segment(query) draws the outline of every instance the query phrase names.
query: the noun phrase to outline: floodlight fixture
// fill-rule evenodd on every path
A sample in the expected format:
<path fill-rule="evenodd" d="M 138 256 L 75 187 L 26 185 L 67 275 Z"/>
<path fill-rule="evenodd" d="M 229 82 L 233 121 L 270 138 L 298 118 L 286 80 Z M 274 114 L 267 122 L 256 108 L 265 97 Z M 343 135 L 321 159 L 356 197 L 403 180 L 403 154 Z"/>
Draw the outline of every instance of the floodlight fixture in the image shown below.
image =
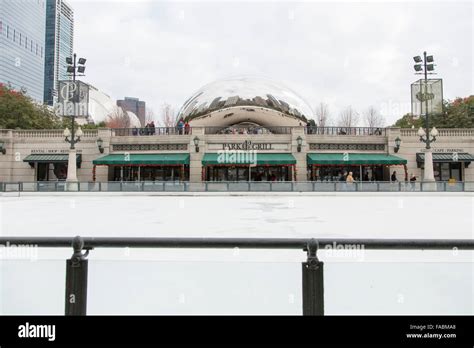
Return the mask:
<path fill-rule="evenodd" d="M 86 59 L 84 58 L 79 58 L 78 63 L 78 64 L 83 65 L 86 63 Z"/>
<path fill-rule="evenodd" d="M 419 63 L 423 61 L 422 60 L 420 56 L 417 56 L 413 57 L 413 58 L 415 62 L 415 63 Z"/>
<path fill-rule="evenodd" d="M 421 64 L 417 64 L 415 65 L 414 66 L 414 70 L 417 72 L 422 71 L 422 66 Z"/>

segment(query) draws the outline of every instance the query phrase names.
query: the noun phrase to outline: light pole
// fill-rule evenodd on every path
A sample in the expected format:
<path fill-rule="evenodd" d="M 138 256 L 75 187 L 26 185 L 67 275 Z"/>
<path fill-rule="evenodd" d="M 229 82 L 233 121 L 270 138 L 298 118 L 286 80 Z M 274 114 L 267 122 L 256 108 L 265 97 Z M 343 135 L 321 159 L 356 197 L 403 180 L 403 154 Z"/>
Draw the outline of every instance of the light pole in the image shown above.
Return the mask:
<path fill-rule="evenodd" d="M 438 134 L 438 132 L 434 126 L 430 131 L 428 104 L 429 100 L 433 99 L 434 95 L 432 93 L 428 93 L 428 74 L 435 74 L 431 71 L 434 71 L 433 56 L 429 54 L 429 57 L 425 51 L 422 59 L 419 55 L 413 58 L 415 62 L 414 68 L 416 72 L 415 74 L 424 74 L 424 92 L 420 91 L 416 96 L 419 101 L 420 99 L 420 115 L 422 112 L 424 102 L 425 104 L 425 130 L 421 127 L 419 128 L 418 133 L 421 142 L 426 143 L 424 158 L 424 172 L 423 181 L 433 182 L 435 181 L 433 167 L 433 159 L 431 147 L 431 143 L 435 141 Z"/>
<path fill-rule="evenodd" d="M 67 73 L 73 77 L 73 114 L 71 117 L 71 131 L 67 127 L 63 133 L 65 139 L 70 145 L 68 160 L 68 166 L 66 182 L 68 191 L 77 191 L 77 160 L 76 162 L 77 152 L 74 145 L 79 142 L 83 132 L 79 126 L 76 132 L 75 127 L 75 122 L 77 107 L 77 103 L 79 100 L 79 89 L 76 83 L 76 72 L 82 74 L 79 76 L 84 76 L 85 66 L 86 59 L 82 58 L 76 63 L 77 56 L 74 52 L 73 57 L 66 57 L 67 69 Z"/>

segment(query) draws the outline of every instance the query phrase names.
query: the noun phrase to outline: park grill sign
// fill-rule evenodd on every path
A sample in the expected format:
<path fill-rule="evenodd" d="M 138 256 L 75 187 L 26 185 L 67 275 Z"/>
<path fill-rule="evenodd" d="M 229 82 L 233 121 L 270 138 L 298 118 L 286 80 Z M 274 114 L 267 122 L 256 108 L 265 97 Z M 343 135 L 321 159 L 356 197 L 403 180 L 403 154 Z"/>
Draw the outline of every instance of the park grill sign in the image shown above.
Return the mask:
<path fill-rule="evenodd" d="M 224 143 L 222 144 L 223 148 L 223 150 L 272 150 L 272 144 L 270 143 L 254 143 L 249 140 L 247 140 L 241 143 Z"/>

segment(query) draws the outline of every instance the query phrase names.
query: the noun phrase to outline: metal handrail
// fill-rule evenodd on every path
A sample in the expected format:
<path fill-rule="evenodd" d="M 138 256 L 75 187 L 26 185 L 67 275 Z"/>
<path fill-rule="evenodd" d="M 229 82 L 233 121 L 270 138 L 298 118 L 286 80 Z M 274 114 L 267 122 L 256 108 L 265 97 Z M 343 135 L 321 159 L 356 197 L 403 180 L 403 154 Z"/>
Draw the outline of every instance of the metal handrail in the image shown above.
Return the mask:
<path fill-rule="evenodd" d="M 241 135 L 280 134 L 291 134 L 293 127 L 289 126 L 270 126 L 266 127 L 262 126 L 251 126 L 247 125 L 245 126 L 223 126 L 219 127 L 215 126 L 209 126 L 204 128 L 205 134 L 212 135 Z"/>
<path fill-rule="evenodd" d="M 332 239 L 325 238 L 321 239 L 235 238 L 116 238 L 89 237 L 83 238 L 78 236 L 73 238 L 63 237 L 0 237 L 0 245 L 10 246 L 29 245 L 40 247 L 73 247 L 72 257 L 66 261 L 66 282 L 65 315 L 86 315 L 87 311 L 88 255 L 91 249 L 100 248 L 207 248 L 211 249 L 224 248 L 271 249 L 297 249 L 305 251 L 307 255 L 306 262 L 302 262 L 302 299 L 303 315 L 324 315 L 324 263 L 318 259 L 317 252 L 322 248 L 338 246 L 351 247 L 362 246 L 366 249 L 402 249 L 411 250 L 415 249 L 430 250 L 474 250 L 474 240 L 462 239 Z"/>
<path fill-rule="evenodd" d="M 383 127 L 321 127 L 314 126 L 305 128 L 305 133 L 309 135 L 328 135 L 332 136 L 336 135 L 341 136 L 386 136 L 387 129 Z"/>
<path fill-rule="evenodd" d="M 177 127 L 158 127 L 136 128 L 116 128 L 112 129 L 114 136 L 150 136 L 171 135 L 188 135 L 192 134 L 192 127 L 184 128 L 185 127 L 180 128 L 176 126 Z"/>
<path fill-rule="evenodd" d="M 166 192 L 172 192 L 179 188 L 184 192 L 198 192 L 202 191 L 213 192 L 220 187 L 220 191 L 237 192 L 246 191 L 253 192 L 253 188 L 263 192 L 280 192 L 284 191 L 291 192 L 474 192 L 474 182 L 469 181 L 449 182 L 444 181 L 430 182 L 418 181 L 414 182 L 404 181 L 356 181 L 349 183 L 342 181 L 216 181 L 191 182 L 179 180 L 168 181 L 121 181 L 95 182 L 91 181 L 77 182 L 76 187 L 78 192 L 127 192 L 131 191 L 136 192 L 161 191 Z M 14 181 L 12 182 L 0 182 L 0 192 L 71 192 L 67 188 L 69 184 L 65 181 L 36 181 L 28 182 Z M 261 190 L 266 185 L 269 189 Z"/>
<path fill-rule="evenodd" d="M 83 249 L 108 248 L 120 248 L 124 247 L 135 248 L 231 248 L 254 249 L 305 249 L 309 242 L 315 242 L 318 250 L 329 246 L 338 245 L 346 246 L 363 245 L 364 249 L 379 250 L 391 249 L 404 250 L 422 249 L 431 250 L 450 250 L 454 248 L 461 250 L 474 250 L 474 239 L 338 239 L 324 238 L 318 239 L 296 238 L 185 238 L 163 237 L 80 237 L 83 242 Z M 42 247 L 71 247 L 75 237 L 0 237 L 0 245 L 13 244 L 17 245 L 26 244 Z"/>

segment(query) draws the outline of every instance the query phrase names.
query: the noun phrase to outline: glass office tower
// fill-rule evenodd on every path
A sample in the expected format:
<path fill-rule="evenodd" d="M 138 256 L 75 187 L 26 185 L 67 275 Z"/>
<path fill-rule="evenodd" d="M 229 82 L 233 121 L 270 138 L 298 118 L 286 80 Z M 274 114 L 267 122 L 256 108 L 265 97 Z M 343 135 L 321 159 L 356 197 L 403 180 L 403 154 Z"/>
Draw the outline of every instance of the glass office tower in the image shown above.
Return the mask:
<path fill-rule="evenodd" d="M 45 0 L 0 0 L 0 82 L 7 85 L 16 90 L 21 91 L 39 102 L 43 102 L 44 92 L 45 22 L 46 5 Z"/>
<path fill-rule="evenodd" d="M 73 41 L 74 25 L 73 10 L 64 0 L 46 0 L 46 27 L 45 44 L 46 48 L 45 59 L 44 94 L 44 102 L 49 105 L 53 105 L 57 98 L 58 80 L 66 80 L 70 78 L 67 74 L 66 67 L 66 57 L 71 57 L 73 54 Z"/>

